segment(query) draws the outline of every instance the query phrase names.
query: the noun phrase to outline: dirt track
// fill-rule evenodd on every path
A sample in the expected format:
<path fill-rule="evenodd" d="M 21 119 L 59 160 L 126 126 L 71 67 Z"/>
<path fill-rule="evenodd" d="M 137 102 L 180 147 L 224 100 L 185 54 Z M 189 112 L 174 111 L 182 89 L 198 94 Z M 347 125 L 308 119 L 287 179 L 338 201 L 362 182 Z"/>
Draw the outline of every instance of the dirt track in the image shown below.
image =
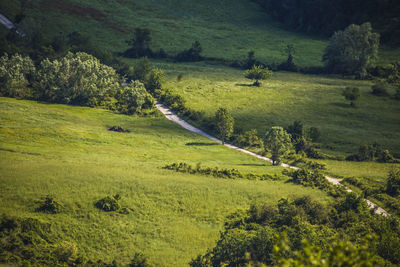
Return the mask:
<path fill-rule="evenodd" d="M 182 119 L 177 115 L 161 103 L 157 102 L 156 105 L 157 109 L 161 111 L 167 119 L 171 121 L 192 132 L 197 133 L 206 137 L 216 142 L 222 143 L 222 141 L 216 138 L 193 126 Z M 258 158 L 272 163 L 272 159 L 257 154 L 247 150 L 240 148 L 230 144 L 225 143 L 224 145 L 229 148 L 239 151 Z M 366 199 L 363 199 L 367 202 L 369 209 L 374 209 L 375 213 L 386 216 L 390 214 L 374 203 Z M 335 185 L 341 186 L 340 182 L 342 179 L 335 178 L 327 176 L 324 177 L 331 183 Z M 298 167 L 293 166 L 283 163 L 282 162 L 281 166 L 287 168 L 294 169 L 298 169 Z M 349 192 L 353 191 L 350 189 L 345 189 Z"/>

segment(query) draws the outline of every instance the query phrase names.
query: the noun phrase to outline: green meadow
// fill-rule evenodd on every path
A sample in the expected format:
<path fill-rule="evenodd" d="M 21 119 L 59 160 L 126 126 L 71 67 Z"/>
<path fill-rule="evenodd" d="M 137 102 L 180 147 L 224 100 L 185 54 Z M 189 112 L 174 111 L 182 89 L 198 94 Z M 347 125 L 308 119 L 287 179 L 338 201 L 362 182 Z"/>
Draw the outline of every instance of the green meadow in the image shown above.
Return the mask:
<path fill-rule="evenodd" d="M 280 174 L 281 168 L 272 166 L 268 163 L 213 143 L 207 139 L 187 131 L 159 116 L 143 117 L 120 115 L 105 110 L 52 104 L 46 104 L 0 97 L 0 213 L 23 218 L 32 217 L 51 224 L 56 241 L 69 241 L 76 244 L 80 253 L 93 260 L 101 259 L 110 262 L 114 259 L 127 264 L 135 252 L 142 252 L 156 266 L 184 266 L 195 256 L 214 246 L 226 216 L 239 209 L 247 209 L 255 200 L 274 204 L 281 198 L 308 195 L 323 202 L 331 201 L 324 192 L 280 181 L 263 181 L 219 179 L 207 176 L 182 174 L 161 168 L 165 165 L 175 162 L 200 163 L 204 166 L 238 169 L 243 172 Z M 102 197 L 121 194 L 121 206 L 131 209 L 131 214 L 124 215 L 114 212 L 107 213 L 94 207 L 94 202 Z M 64 206 L 62 213 L 53 215 L 35 212 L 39 201 L 49 194 Z M 113 125 L 120 125 L 129 130 L 129 133 L 119 133 L 106 130 Z"/>
<path fill-rule="evenodd" d="M 346 79 L 341 77 L 314 75 L 308 75 L 286 72 L 275 72 L 270 80 L 264 81 L 260 87 L 251 86 L 252 81 L 244 78 L 243 71 L 230 68 L 197 64 L 171 64 L 159 63 L 159 67 L 165 69 L 167 78 L 165 87 L 184 98 L 188 107 L 198 111 L 202 111 L 208 117 L 212 117 L 220 106 L 229 109 L 235 120 L 235 127 L 241 131 L 257 129 L 259 135 L 264 136 L 267 130 L 273 126 L 288 126 L 296 120 L 301 120 L 306 127 L 316 127 L 321 131 L 320 150 L 326 153 L 345 156 L 356 153 L 361 142 L 372 143 L 376 142 L 398 155 L 400 151 L 400 106 L 397 100 L 387 97 L 378 97 L 371 94 L 372 82 Z M 390 164 L 324 161 L 328 166 L 328 172 L 333 175 L 344 177 L 361 176 L 375 177 L 379 180 L 386 178 Z M 345 86 L 355 86 L 360 88 L 361 95 L 356 108 L 352 108 L 340 93 Z M 177 75 L 182 75 L 182 79 L 178 82 Z M 389 92 L 394 95 L 394 89 Z"/>
<path fill-rule="evenodd" d="M 300 66 L 320 66 L 322 54 L 329 39 L 297 32 L 286 28 L 261 10 L 257 4 L 246 0 L 224 0 L 220 1 L 206 0 L 200 2 L 173 0 L 159 1 L 145 0 L 141 1 L 113 0 L 109 1 L 95 0 L 80 1 L 76 0 L 42 0 L 31 2 L 26 10 L 27 20 L 20 26 L 27 32 L 38 29 L 47 36 L 52 37 L 77 31 L 88 37 L 96 47 L 115 52 L 121 52 L 129 47 L 125 41 L 132 38 L 133 29 L 137 27 L 150 29 L 152 38 L 151 46 L 153 50 L 164 49 L 168 54 L 173 55 L 190 47 L 193 42 L 197 40 L 202 44 L 204 56 L 228 60 L 243 60 L 249 51 L 255 51 L 257 59 L 267 63 L 280 63 L 287 59 L 283 50 L 287 44 L 295 45 L 295 62 Z M 0 6 L 3 13 L 12 19 L 18 12 L 20 1 L 0 0 Z M 386 47 L 381 49 L 380 63 L 389 63 L 399 59 L 400 49 Z"/>

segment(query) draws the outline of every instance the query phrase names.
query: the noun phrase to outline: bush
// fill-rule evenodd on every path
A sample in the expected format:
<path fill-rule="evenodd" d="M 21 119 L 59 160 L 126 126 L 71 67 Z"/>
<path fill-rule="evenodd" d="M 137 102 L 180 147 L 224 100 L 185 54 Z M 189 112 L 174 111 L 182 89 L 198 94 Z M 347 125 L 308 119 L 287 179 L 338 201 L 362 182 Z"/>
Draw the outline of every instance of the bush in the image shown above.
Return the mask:
<path fill-rule="evenodd" d="M 394 196 L 398 196 L 400 193 L 400 169 L 398 168 L 394 168 L 389 171 L 388 178 L 386 185 L 386 191 L 389 195 Z"/>
<path fill-rule="evenodd" d="M 25 99 L 29 99 L 33 98 L 33 91 L 30 85 L 33 79 L 34 74 L 36 70 L 32 60 L 28 57 L 24 57 L 18 54 L 16 54 L 10 57 L 6 54 L 0 58 L 0 95 L 9 97 L 13 97 Z"/>
<path fill-rule="evenodd" d="M 190 49 L 186 50 L 183 51 L 177 54 L 175 58 L 177 62 L 191 62 L 200 61 L 204 58 L 200 55 L 202 51 L 202 48 L 199 42 L 200 41 L 195 41 Z"/>
<path fill-rule="evenodd" d="M 120 205 L 115 197 L 110 197 L 108 196 L 99 200 L 95 203 L 95 206 L 100 209 L 107 212 L 112 211 L 116 211 L 120 209 Z"/>
<path fill-rule="evenodd" d="M 133 258 L 128 266 L 131 267 L 150 267 L 151 265 L 147 262 L 147 258 L 141 253 L 135 253 Z"/>
<path fill-rule="evenodd" d="M 319 129 L 315 127 L 310 127 L 307 132 L 307 136 L 312 140 L 310 141 L 317 142 L 320 140 L 321 133 Z"/>
<path fill-rule="evenodd" d="M 118 110 L 122 113 L 130 115 L 137 113 L 141 110 L 146 100 L 147 94 L 148 94 L 143 84 L 139 81 L 135 81 L 121 88 L 116 96 L 117 101 L 116 105 Z"/>
<path fill-rule="evenodd" d="M 49 213 L 53 214 L 60 213 L 62 209 L 62 205 L 55 201 L 53 197 L 47 196 L 43 201 L 40 206 L 40 207 L 37 208 L 36 211 L 41 212 Z"/>
<path fill-rule="evenodd" d="M 372 92 L 371 93 L 377 96 L 386 96 L 388 95 L 387 88 L 387 84 L 383 82 L 379 82 L 375 84 L 371 87 Z"/>

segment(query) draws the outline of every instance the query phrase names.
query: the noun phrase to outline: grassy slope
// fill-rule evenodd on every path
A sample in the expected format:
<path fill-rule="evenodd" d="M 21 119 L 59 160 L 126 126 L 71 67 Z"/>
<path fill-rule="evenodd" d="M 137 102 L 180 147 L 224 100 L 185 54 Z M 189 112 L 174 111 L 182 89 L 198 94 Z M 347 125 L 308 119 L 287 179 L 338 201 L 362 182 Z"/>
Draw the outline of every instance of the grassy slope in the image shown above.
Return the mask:
<path fill-rule="evenodd" d="M 61 32 L 65 34 L 74 31 L 78 31 L 90 37 L 96 46 L 108 50 L 121 52 L 127 48 L 126 40 L 131 38 L 132 31 L 136 27 L 145 27 L 151 29 L 153 38 L 152 45 L 154 49 L 162 48 L 172 55 L 190 47 L 193 41 L 199 40 L 203 47 L 205 56 L 229 59 L 243 59 L 249 50 L 254 50 L 258 59 L 269 63 L 273 62 L 279 63 L 286 59 L 282 52 L 286 44 L 294 44 L 296 48 L 296 62 L 300 65 L 321 65 L 321 57 L 328 40 L 300 33 L 289 31 L 276 22 L 260 9 L 258 5 L 248 0 L 229 0 L 215 1 L 211 0 L 195 1 L 170 0 L 160 1 L 146 0 L 138 1 L 116 0 L 107 1 L 95 0 L 80 1 L 76 0 L 43 0 L 32 2 L 31 8 L 26 11 L 28 18 L 23 27 L 28 33 L 33 26 L 41 27 L 43 32 L 53 36 Z M 7 0 L 0 0 L 0 6 L 5 14 L 13 18 L 19 9 L 18 0 L 11 3 Z M 399 50 L 386 48 L 382 50 L 382 62 L 390 62 L 399 55 Z"/>
<path fill-rule="evenodd" d="M 393 152 L 400 153 L 400 106 L 398 101 L 385 97 L 377 97 L 370 94 L 371 83 L 367 81 L 355 81 L 338 78 L 282 72 L 274 73 L 272 79 L 264 82 L 260 88 L 249 86 L 252 82 L 244 78 L 242 71 L 221 67 L 213 67 L 191 64 L 173 65 L 159 64 L 166 70 L 167 76 L 166 87 L 176 93 L 182 95 L 187 102 L 188 107 L 205 112 L 206 116 L 212 116 L 219 107 L 225 107 L 232 111 L 237 126 L 243 130 L 256 128 L 260 134 L 264 134 L 268 128 L 275 125 L 286 126 L 290 124 L 295 120 L 301 120 L 307 128 L 313 126 L 320 129 L 322 133 L 322 150 L 332 154 L 348 154 L 356 152 L 361 142 L 377 142 Z M 369 176 L 376 175 L 382 178 L 387 176 L 387 165 L 376 163 L 372 164 L 360 164 L 353 173 L 352 163 L 337 163 L 329 160 L 329 171 L 342 176 Z M 341 95 L 341 90 L 346 86 L 356 86 L 361 89 L 362 95 L 357 108 L 351 108 Z M 178 74 L 183 74 L 183 80 L 178 83 L 176 78 Z"/>
<path fill-rule="evenodd" d="M 141 251 L 157 266 L 183 266 L 193 257 L 213 246 L 226 215 L 240 208 L 247 208 L 251 202 L 256 200 L 274 203 L 281 197 L 308 195 L 323 201 L 330 201 L 323 192 L 277 181 L 225 180 L 202 176 L 181 174 L 161 169 L 167 163 L 185 161 L 193 164 L 200 162 L 205 166 L 215 166 L 240 169 L 245 172 L 270 173 L 281 172 L 280 168 L 270 166 L 262 161 L 218 145 L 192 146 L 187 143 L 210 143 L 207 139 L 189 132 L 160 117 L 148 118 L 119 115 L 104 110 L 60 105 L 41 104 L 0 97 L 0 213 L 25 217 L 35 217 L 52 224 L 53 229 L 60 240 L 69 240 L 77 244 L 80 250 L 91 259 L 98 259 L 128 261 L 135 251 Z M 93 203 L 100 198 L 117 193 L 122 195 L 121 205 L 134 209 L 130 215 L 109 214 L 95 209 Z M 65 206 L 65 212 L 55 215 L 48 215 L 34 212 L 38 200 L 50 193 Z M 130 133 L 108 132 L 105 127 L 120 125 L 129 129 Z"/>

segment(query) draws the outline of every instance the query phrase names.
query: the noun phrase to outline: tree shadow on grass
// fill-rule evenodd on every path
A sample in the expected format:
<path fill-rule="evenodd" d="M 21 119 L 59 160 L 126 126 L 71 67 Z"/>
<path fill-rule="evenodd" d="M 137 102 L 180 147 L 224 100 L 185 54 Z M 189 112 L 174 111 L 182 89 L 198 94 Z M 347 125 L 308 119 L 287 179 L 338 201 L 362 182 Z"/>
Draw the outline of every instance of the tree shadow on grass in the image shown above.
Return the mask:
<path fill-rule="evenodd" d="M 235 86 L 242 86 L 249 87 L 253 87 L 253 84 L 248 84 L 236 83 Z"/>
<path fill-rule="evenodd" d="M 219 145 L 219 143 L 211 142 L 212 143 L 202 142 L 188 142 L 190 143 L 186 143 L 185 145 L 190 146 L 206 146 Z"/>
<path fill-rule="evenodd" d="M 265 164 L 237 164 L 240 166 L 268 166 Z"/>
<path fill-rule="evenodd" d="M 352 108 L 349 103 L 340 103 L 336 102 L 334 103 L 330 104 L 336 106 L 338 107 L 347 108 Z"/>

